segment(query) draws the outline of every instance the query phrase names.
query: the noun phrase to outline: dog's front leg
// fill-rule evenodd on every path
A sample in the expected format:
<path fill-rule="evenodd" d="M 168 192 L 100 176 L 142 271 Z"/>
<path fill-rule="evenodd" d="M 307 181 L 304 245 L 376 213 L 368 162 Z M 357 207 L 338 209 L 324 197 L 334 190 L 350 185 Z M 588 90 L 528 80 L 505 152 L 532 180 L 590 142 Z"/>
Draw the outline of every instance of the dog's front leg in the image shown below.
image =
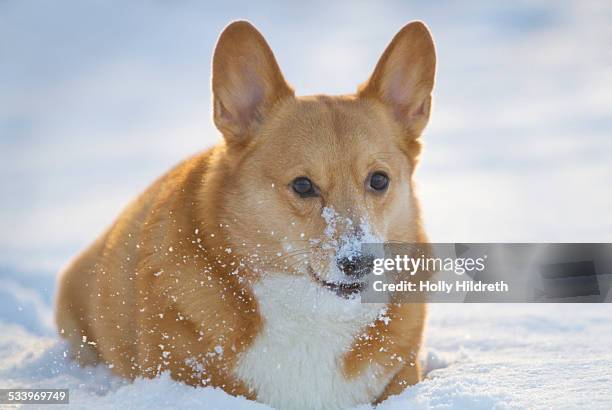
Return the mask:
<path fill-rule="evenodd" d="M 385 388 L 383 392 L 376 400 L 373 404 L 379 404 L 391 396 L 399 394 L 407 387 L 418 383 L 421 379 L 421 373 L 420 366 L 418 362 L 406 363 L 390 381 Z"/>

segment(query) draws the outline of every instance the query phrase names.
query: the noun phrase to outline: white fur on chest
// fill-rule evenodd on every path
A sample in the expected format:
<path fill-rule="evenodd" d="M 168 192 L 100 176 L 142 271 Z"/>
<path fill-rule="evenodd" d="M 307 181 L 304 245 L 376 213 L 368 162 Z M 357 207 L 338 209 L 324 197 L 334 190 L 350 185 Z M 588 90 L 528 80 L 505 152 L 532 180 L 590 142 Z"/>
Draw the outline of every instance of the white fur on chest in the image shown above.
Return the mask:
<path fill-rule="evenodd" d="M 264 321 L 264 327 L 251 346 L 239 359 L 236 371 L 236 376 L 257 393 L 258 400 L 269 404 L 278 409 L 339 409 L 370 402 L 382 393 L 392 375 L 385 375 L 377 365 L 370 366 L 360 375 L 348 380 L 341 371 L 342 359 L 360 332 L 378 316 L 383 306 L 340 298 L 304 277 L 294 277 L 272 274 L 253 286 Z"/>

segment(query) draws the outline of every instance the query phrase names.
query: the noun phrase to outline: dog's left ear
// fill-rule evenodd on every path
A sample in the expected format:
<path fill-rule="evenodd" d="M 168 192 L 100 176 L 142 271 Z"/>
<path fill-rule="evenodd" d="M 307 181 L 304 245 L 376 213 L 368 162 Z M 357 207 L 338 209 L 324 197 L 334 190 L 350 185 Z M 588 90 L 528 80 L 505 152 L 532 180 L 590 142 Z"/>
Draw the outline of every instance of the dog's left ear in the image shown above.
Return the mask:
<path fill-rule="evenodd" d="M 293 91 L 286 82 L 279 68 L 272 51 L 259 31 L 247 21 L 235 21 L 227 26 L 219 37 L 214 53 L 212 71 L 213 110 L 214 122 L 229 144 L 246 142 L 253 133 L 265 115 L 277 101 L 293 95 Z"/>
<path fill-rule="evenodd" d="M 419 136 L 428 122 L 431 105 L 431 95 L 434 84 L 436 58 L 433 40 L 428 29 L 423 22 L 416 21 L 406 25 L 398 32 L 384 52 L 369 80 L 361 86 L 358 92 L 359 97 L 377 99 L 389 107 L 397 120 L 405 127 L 408 134 L 415 138 Z"/>

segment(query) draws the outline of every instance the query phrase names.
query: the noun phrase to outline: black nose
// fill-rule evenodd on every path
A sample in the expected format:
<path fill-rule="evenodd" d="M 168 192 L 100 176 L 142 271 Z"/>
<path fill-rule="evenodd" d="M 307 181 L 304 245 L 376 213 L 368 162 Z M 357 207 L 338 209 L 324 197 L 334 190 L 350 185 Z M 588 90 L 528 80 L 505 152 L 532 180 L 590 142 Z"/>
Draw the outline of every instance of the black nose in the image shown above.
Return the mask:
<path fill-rule="evenodd" d="M 372 271 L 374 258 L 368 255 L 358 255 L 360 256 L 343 257 L 337 261 L 338 268 L 347 276 L 353 278 L 360 278 L 368 274 Z"/>

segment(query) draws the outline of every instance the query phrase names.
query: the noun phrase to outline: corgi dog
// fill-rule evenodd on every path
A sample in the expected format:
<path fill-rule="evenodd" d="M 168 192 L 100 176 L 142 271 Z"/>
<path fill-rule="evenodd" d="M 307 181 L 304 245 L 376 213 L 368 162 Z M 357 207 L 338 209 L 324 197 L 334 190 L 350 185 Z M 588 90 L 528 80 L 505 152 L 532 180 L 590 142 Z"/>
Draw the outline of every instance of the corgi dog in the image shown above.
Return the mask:
<path fill-rule="evenodd" d="M 429 119 L 436 60 L 433 39 L 423 22 L 411 22 L 402 28 L 387 47 L 369 79 L 353 95 L 297 97 L 284 78 L 271 50 L 262 36 L 249 22 L 237 21 L 227 26 L 219 37 L 212 60 L 213 121 L 223 137 L 219 144 L 182 162 L 159 179 L 125 209 L 112 226 L 60 274 L 56 307 L 57 330 L 69 342 L 71 354 L 81 365 L 105 364 L 123 378 L 152 377 L 168 371 L 173 379 L 195 386 L 211 386 L 282 409 L 337 409 L 381 401 L 420 381 L 419 354 L 426 318 L 425 304 L 360 303 L 364 277 L 370 273 L 372 259 L 358 252 L 360 243 L 395 241 L 421 244 L 427 241 L 412 178 L 421 149 L 420 136 Z"/>

